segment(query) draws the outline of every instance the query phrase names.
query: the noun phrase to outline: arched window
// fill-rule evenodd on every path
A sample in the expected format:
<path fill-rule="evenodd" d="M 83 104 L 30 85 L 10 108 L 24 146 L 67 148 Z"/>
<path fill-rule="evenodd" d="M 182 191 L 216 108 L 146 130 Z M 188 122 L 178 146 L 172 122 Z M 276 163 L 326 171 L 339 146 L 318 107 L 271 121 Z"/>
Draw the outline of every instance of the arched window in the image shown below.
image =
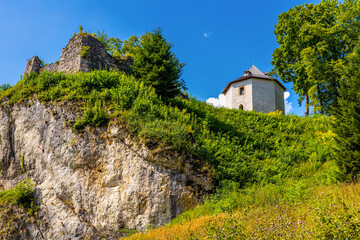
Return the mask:
<path fill-rule="evenodd" d="M 240 104 L 239 107 L 239 109 L 243 110 L 243 104 Z"/>

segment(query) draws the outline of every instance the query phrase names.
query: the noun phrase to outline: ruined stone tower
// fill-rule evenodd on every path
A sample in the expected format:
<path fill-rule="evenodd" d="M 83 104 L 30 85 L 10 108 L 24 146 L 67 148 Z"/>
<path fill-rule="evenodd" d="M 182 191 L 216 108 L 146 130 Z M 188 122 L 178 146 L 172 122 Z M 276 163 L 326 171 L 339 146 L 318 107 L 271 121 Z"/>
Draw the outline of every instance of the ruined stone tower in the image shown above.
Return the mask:
<path fill-rule="evenodd" d="M 65 48 L 63 48 L 61 55 L 60 60 L 55 63 L 51 63 L 41 69 L 40 59 L 36 56 L 28 61 L 24 74 L 25 75 L 31 72 L 39 72 L 43 71 L 58 72 L 65 72 L 65 73 L 82 71 L 85 72 L 97 69 L 110 70 L 114 69 L 128 73 L 132 60 L 131 58 L 127 57 L 120 59 L 115 58 L 108 54 L 105 48 L 98 39 L 88 34 L 83 34 L 81 35 L 77 35 L 71 38 Z"/>

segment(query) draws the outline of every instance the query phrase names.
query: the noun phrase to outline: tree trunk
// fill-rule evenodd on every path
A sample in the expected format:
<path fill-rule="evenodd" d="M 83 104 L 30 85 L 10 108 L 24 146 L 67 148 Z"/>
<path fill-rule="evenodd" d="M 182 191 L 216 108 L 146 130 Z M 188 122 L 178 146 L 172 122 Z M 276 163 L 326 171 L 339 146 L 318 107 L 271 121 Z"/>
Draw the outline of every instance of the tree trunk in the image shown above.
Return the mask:
<path fill-rule="evenodd" d="M 320 114 L 323 114 L 324 112 L 323 100 L 324 100 L 322 96 L 322 94 L 319 83 L 317 85 L 317 96 L 319 103 L 320 107 L 319 105 L 319 110 Z M 315 106 L 314 107 L 315 109 Z"/>
<path fill-rule="evenodd" d="M 309 114 L 309 97 L 307 93 L 305 95 L 305 116 L 308 116 Z"/>

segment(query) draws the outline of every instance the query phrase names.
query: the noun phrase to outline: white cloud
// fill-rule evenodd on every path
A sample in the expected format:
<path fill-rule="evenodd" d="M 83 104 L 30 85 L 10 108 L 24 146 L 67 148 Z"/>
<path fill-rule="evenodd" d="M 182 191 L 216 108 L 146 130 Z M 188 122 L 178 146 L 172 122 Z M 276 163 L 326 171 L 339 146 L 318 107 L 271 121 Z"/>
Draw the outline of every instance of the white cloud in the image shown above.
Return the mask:
<path fill-rule="evenodd" d="M 209 32 L 205 31 L 203 35 L 206 39 L 207 38 L 212 37 L 210 36 L 214 33 L 213 32 Z"/>
<path fill-rule="evenodd" d="M 292 108 L 292 102 L 290 102 L 287 100 L 290 95 L 290 92 L 287 91 L 285 92 L 284 93 L 285 109 L 285 113 L 288 114 Z"/>
<path fill-rule="evenodd" d="M 207 99 L 206 102 L 206 103 L 211 105 L 215 107 L 224 107 L 225 105 L 225 95 L 223 94 L 219 94 L 218 98 L 214 98 L 212 97 Z"/>

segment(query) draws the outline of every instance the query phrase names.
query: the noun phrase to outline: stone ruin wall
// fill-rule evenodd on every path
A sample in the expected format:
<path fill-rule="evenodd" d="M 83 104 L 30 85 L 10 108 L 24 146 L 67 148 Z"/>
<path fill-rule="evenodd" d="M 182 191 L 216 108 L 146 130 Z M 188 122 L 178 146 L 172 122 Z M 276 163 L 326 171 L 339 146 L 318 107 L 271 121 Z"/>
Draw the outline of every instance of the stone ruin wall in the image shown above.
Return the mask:
<path fill-rule="evenodd" d="M 80 70 L 81 58 L 82 36 L 73 36 L 75 37 L 71 38 L 65 48 L 63 48 L 59 62 L 58 66 L 57 71 L 62 72 L 68 73 L 69 72 L 77 72 Z"/>
<path fill-rule="evenodd" d="M 34 56 L 34 57 L 29 60 L 28 59 L 27 65 L 24 72 L 24 76 L 30 73 L 30 72 L 34 72 L 39 73 L 40 68 L 41 64 L 41 60 L 36 56 Z"/>
<path fill-rule="evenodd" d="M 48 65 L 40 69 L 41 61 L 37 56 L 30 59 L 27 64 L 24 74 L 24 76 L 32 72 L 36 72 L 38 73 L 42 71 L 57 72 L 65 72 L 65 73 L 82 71 L 85 72 L 97 69 L 110 70 L 114 69 L 128 73 L 133 62 L 133 59 L 129 57 L 125 57 L 121 59 L 117 59 L 108 54 L 103 45 L 97 39 L 90 35 L 77 35 L 71 38 L 65 48 L 63 48 L 61 55 L 60 60 L 55 63 L 48 64 Z"/>

